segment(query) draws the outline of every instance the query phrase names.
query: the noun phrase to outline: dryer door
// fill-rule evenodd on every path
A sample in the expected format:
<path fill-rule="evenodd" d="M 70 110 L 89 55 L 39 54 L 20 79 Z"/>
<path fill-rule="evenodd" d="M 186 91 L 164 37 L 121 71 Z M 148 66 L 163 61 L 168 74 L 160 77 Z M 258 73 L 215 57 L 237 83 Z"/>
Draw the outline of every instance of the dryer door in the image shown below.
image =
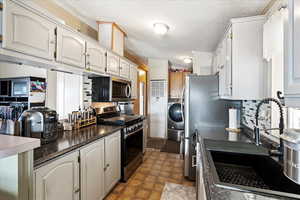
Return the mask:
<path fill-rule="evenodd" d="M 179 103 L 175 103 L 173 104 L 169 107 L 168 116 L 169 114 L 169 119 L 170 119 L 175 122 L 178 123 L 184 122 L 183 121 L 182 115 L 181 104 Z"/>

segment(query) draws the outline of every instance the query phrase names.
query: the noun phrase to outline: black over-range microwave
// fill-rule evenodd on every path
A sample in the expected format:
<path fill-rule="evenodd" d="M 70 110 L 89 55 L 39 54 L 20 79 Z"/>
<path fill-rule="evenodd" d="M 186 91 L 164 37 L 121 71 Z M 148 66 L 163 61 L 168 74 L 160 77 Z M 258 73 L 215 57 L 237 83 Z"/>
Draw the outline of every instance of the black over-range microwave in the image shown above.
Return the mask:
<path fill-rule="evenodd" d="M 92 101 L 95 102 L 111 102 L 126 101 L 130 101 L 131 99 L 131 82 L 129 81 L 114 78 L 110 77 L 93 77 L 92 80 Z"/>

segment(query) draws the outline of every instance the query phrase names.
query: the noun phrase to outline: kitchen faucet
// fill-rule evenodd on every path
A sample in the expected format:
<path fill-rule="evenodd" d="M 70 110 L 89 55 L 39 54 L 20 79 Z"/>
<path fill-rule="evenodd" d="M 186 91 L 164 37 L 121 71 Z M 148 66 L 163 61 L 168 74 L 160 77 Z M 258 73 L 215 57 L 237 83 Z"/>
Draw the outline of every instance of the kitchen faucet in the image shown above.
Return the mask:
<path fill-rule="evenodd" d="M 280 112 L 280 116 L 279 129 L 280 135 L 283 134 L 284 126 L 283 110 L 282 105 L 277 99 L 271 98 L 265 98 L 258 104 L 255 116 L 256 122 L 255 129 L 254 127 L 255 139 L 255 143 L 258 147 L 260 144 L 260 129 L 258 124 L 259 116 L 260 109 L 263 104 L 266 104 L 270 102 L 274 102 L 278 107 Z M 278 150 L 276 151 L 271 151 L 271 154 L 278 155 L 280 155 L 280 157 L 283 153 L 283 142 L 281 138 L 280 139 L 280 145 Z M 274 128 L 270 129 L 273 130 L 273 129 Z"/>

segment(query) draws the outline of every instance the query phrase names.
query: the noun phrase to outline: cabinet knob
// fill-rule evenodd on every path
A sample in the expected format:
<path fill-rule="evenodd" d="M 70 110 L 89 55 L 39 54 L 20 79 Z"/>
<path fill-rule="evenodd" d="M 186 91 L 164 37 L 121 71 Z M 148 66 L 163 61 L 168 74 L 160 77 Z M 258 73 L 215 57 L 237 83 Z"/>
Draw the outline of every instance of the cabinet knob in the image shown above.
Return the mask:
<path fill-rule="evenodd" d="M 55 41 L 51 40 L 50 43 L 51 44 L 55 44 Z"/>

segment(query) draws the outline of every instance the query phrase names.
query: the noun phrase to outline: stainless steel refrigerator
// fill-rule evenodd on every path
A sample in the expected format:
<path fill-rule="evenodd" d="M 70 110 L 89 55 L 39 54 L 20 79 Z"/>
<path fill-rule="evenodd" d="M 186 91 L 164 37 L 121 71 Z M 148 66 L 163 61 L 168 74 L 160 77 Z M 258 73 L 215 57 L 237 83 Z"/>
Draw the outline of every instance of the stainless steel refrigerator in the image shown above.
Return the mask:
<path fill-rule="evenodd" d="M 219 98 L 218 92 L 219 84 L 217 75 L 207 76 L 200 76 L 192 74 L 186 77 L 185 83 L 186 85 L 184 97 L 184 116 L 185 126 L 184 149 L 184 176 L 191 180 L 195 180 L 196 174 L 196 153 L 195 149 L 196 145 L 195 136 L 197 131 L 204 138 L 216 139 L 220 136 L 224 137 L 225 129 L 228 125 L 228 112 L 227 105 L 226 101 Z"/>

